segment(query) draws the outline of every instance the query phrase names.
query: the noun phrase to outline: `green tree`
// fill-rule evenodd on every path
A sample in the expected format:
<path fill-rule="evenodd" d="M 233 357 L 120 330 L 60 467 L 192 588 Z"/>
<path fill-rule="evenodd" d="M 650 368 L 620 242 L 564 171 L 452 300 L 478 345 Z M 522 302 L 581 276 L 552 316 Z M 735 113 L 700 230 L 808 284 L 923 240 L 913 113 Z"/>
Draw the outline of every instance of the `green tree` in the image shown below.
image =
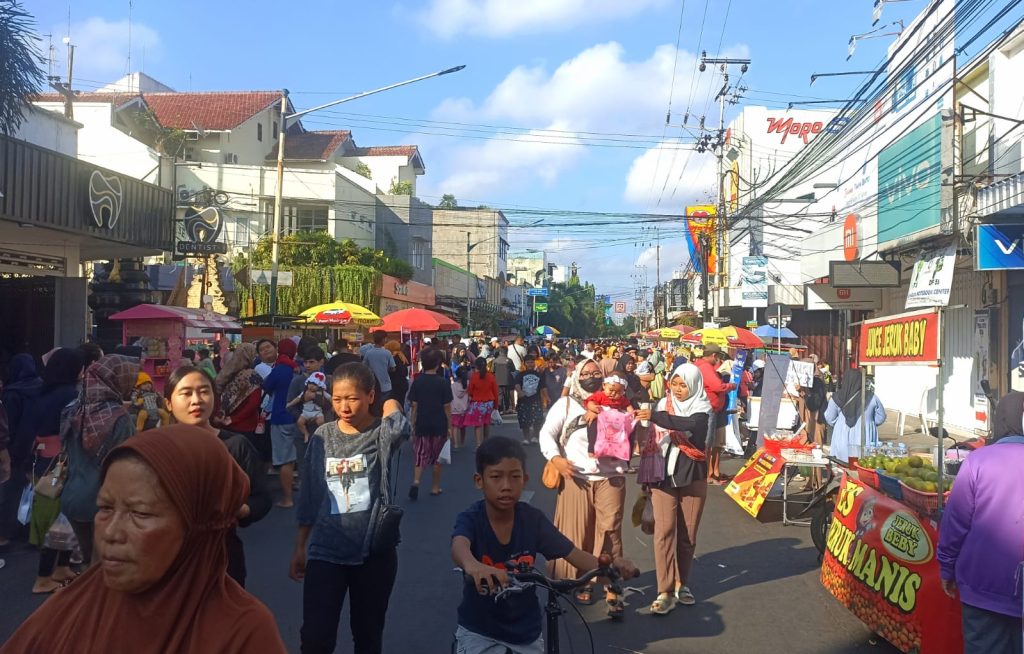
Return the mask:
<path fill-rule="evenodd" d="M 356 166 L 355 171 L 358 174 L 368 179 L 372 180 L 372 172 L 370 168 L 367 164 L 363 162 L 359 162 Z"/>
<path fill-rule="evenodd" d="M 296 232 L 282 237 L 279 242 L 279 265 L 286 268 L 306 267 L 363 266 L 405 280 L 410 279 L 414 273 L 411 265 L 402 260 L 387 256 L 384 252 L 368 247 L 360 247 L 351 240 L 337 241 L 328 232 L 318 231 Z M 254 267 L 269 267 L 271 263 L 272 244 L 270 237 L 262 237 L 253 249 L 249 262 Z"/>
<path fill-rule="evenodd" d="M 23 9 L 19 0 L 0 0 L 0 133 L 9 135 L 14 133 L 23 122 L 27 96 L 38 91 L 44 78 L 41 66 L 42 58 L 36 43 L 40 39 L 35 32 L 34 18 Z"/>
<path fill-rule="evenodd" d="M 452 194 L 443 194 L 438 205 L 438 209 L 458 209 L 458 203 L 456 197 Z"/>
<path fill-rule="evenodd" d="M 396 178 L 394 178 L 391 183 L 388 193 L 390 195 L 402 195 L 413 196 L 413 186 L 412 182 L 404 181 L 400 181 Z"/>

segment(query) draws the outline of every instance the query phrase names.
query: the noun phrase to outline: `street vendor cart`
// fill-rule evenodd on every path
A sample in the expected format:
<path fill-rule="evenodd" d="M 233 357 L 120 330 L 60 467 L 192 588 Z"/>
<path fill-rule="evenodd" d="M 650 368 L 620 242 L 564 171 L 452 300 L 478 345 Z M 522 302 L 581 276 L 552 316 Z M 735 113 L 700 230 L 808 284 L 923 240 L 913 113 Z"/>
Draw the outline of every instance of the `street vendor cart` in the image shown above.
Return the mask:
<path fill-rule="evenodd" d="M 958 458 L 948 460 L 940 437 L 934 456 L 916 457 L 906 452 L 872 448 L 865 443 L 862 431 L 857 458 L 851 457 L 851 470 L 843 472 L 830 519 L 822 525 L 823 559 L 821 581 L 827 590 L 871 629 L 906 654 L 952 654 L 964 651 L 959 601 L 948 597 L 942 590 L 936 551 L 948 479 L 958 471 Z M 939 402 L 937 433 L 942 433 L 943 407 L 942 307 L 865 321 L 860 326 L 858 366 L 922 364 L 939 368 L 937 395 Z M 862 387 L 860 404 L 864 407 L 864 391 Z"/>
<path fill-rule="evenodd" d="M 228 351 L 228 340 L 223 336 L 228 333 L 240 333 L 242 327 L 234 318 L 203 309 L 198 309 L 150 304 L 142 304 L 114 314 L 109 319 L 122 321 L 122 341 L 123 345 L 140 344 L 143 349 L 141 370 L 149 374 L 158 393 L 162 393 L 165 379 L 180 363 L 182 350 L 193 344 L 214 341 L 219 344 L 221 357 Z"/>

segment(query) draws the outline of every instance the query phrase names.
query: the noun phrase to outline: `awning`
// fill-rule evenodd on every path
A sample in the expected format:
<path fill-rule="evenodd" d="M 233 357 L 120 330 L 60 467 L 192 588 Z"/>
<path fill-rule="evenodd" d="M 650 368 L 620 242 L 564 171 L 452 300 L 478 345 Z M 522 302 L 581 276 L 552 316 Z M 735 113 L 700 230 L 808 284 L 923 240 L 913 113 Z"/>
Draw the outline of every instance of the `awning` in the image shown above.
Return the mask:
<path fill-rule="evenodd" d="M 196 309 L 180 307 L 149 304 L 141 304 L 124 311 L 119 312 L 110 316 L 110 320 L 170 320 L 184 323 L 189 327 L 207 330 L 225 331 L 230 330 L 240 330 L 241 326 L 234 318 L 203 309 Z"/>

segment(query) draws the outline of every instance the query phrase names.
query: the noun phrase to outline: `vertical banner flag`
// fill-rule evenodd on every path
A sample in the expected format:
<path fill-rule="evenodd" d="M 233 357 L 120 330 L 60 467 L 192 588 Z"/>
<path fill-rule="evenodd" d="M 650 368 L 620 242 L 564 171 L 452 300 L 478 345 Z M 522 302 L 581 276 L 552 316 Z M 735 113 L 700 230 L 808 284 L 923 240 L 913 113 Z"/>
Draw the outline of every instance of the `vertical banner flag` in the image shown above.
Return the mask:
<path fill-rule="evenodd" d="M 738 404 L 738 394 L 746 361 L 749 355 L 748 350 L 738 350 L 735 359 L 731 372 L 731 382 L 737 386 L 727 395 L 727 425 L 725 451 L 735 455 L 741 455 L 743 451 L 743 444 L 739 429 L 739 419 L 732 411 L 736 409 Z"/>
<path fill-rule="evenodd" d="M 686 207 L 686 218 L 684 222 L 684 234 L 693 268 L 698 273 L 703 273 L 705 261 L 707 262 L 708 274 L 716 274 L 717 253 L 716 234 L 717 219 L 716 221 L 717 209 L 715 205 L 694 205 Z M 708 236 L 709 252 L 704 253 L 701 244 L 701 236 Z"/>

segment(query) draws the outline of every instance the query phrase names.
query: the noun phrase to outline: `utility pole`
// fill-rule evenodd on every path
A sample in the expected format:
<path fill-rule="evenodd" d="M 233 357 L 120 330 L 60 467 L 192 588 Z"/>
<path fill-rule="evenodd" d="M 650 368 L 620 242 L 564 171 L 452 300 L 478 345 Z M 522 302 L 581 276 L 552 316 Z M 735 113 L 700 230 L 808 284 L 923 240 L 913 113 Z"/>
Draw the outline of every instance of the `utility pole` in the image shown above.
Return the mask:
<path fill-rule="evenodd" d="M 283 88 L 281 97 L 280 114 L 281 124 L 278 134 L 278 152 L 277 161 L 275 199 L 271 241 L 272 253 L 269 307 L 269 313 L 271 317 L 276 316 L 277 310 L 277 291 L 279 272 L 279 246 L 281 225 L 283 194 L 283 183 L 285 144 L 285 136 L 287 128 L 288 90 Z"/>
<path fill-rule="evenodd" d="M 747 72 L 751 61 L 743 58 L 709 58 L 702 51 L 699 69 L 702 73 L 708 64 L 718 65 L 723 75 L 723 85 L 716 97 L 720 104 L 719 129 L 717 141 L 717 171 L 718 183 L 716 229 L 716 243 L 717 255 L 716 270 L 717 282 L 714 300 L 715 315 L 719 314 L 719 295 L 718 290 L 724 288 L 726 283 L 726 259 L 725 252 L 727 244 L 727 215 L 725 199 L 725 175 L 723 169 L 725 138 L 725 104 L 727 99 L 734 104 L 738 98 L 728 98 L 733 89 L 730 85 L 729 66 L 739 65 L 741 74 Z"/>
<path fill-rule="evenodd" d="M 75 95 L 72 89 L 72 83 L 74 56 L 74 51 L 75 47 L 71 42 L 70 37 L 64 37 L 63 40 L 68 49 L 67 74 L 67 82 L 62 84 L 59 80 L 59 76 L 53 74 L 53 49 L 52 42 L 49 48 L 50 57 L 49 66 L 50 74 L 48 77 L 48 81 L 51 87 L 57 91 L 64 99 L 64 116 L 69 119 L 73 119 L 73 104 Z"/>
<path fill-rule="evenodd" d="M 656 246 L 656 290 L 661 289 L 660 272 L 660 229 L 655 226 Z M 660 315 L 657 311 L 657 305 L 652 307 L 655 311 L 654 324 L 655 322 L 655 330 L 665 325 L 661 324 Z M 666 298 L 663 290 L 661 290 L 662 307 L 664 313 Z"/>

